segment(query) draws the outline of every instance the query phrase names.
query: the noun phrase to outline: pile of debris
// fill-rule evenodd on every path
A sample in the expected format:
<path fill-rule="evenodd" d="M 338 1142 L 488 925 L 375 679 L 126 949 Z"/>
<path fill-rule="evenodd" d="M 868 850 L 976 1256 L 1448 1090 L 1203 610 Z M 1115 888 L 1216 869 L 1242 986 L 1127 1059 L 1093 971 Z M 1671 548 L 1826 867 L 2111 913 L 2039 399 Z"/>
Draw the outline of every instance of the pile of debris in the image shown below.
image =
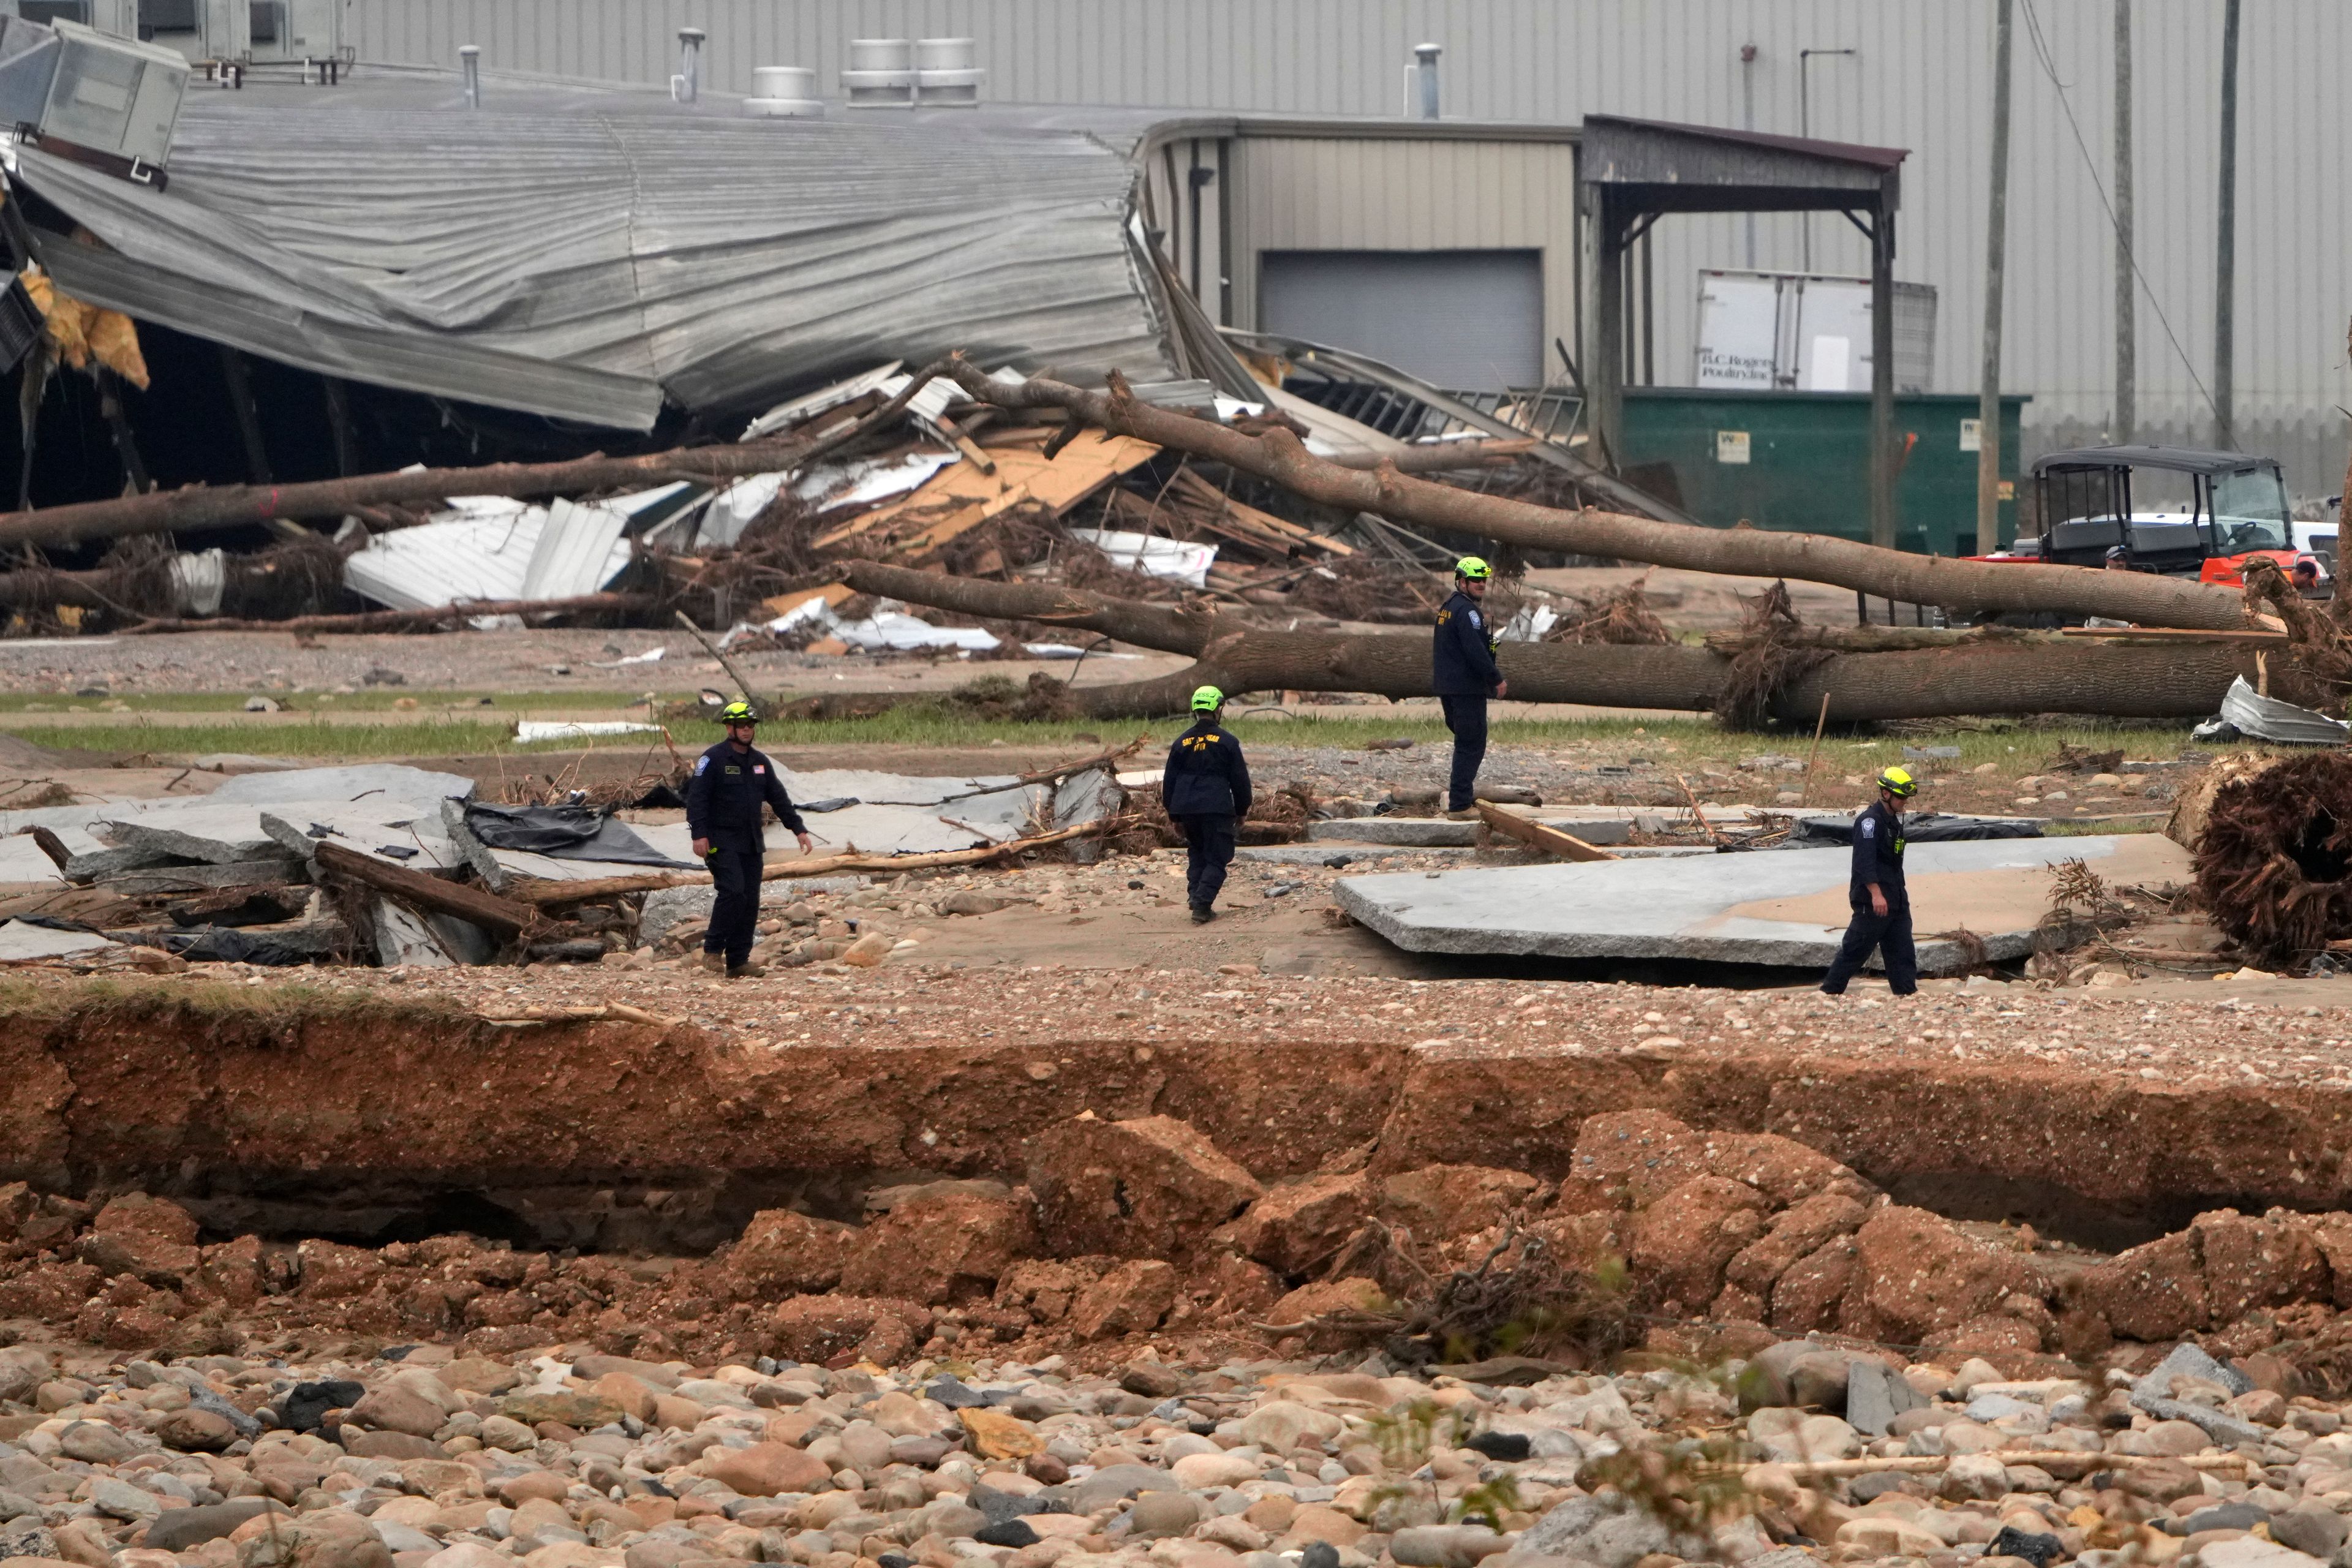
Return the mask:
<path fill-rule="evenodd" d="M 0 964 L 168 972 L 190 963 L 448 965 L 528 962 L 593 963 L 636 949 L 648 894 L 699 887 L 706 910 L 710 876 L 695 858 L 680 810 L 644 811 L 633 824 L 576 790 L 559 800 L 520 805 L 479 799 L 473 778 L 389 764 L 242 773 L 203 796 L 47 805 L 0 813 Z M 1034 774 L 960 781 L 837 771 L 784 775 L 836 853 L 772 862 L 772 879 L 989 863 L 1043 850 L 1070 856 L 1128 826 L 1114 752 Z"/>

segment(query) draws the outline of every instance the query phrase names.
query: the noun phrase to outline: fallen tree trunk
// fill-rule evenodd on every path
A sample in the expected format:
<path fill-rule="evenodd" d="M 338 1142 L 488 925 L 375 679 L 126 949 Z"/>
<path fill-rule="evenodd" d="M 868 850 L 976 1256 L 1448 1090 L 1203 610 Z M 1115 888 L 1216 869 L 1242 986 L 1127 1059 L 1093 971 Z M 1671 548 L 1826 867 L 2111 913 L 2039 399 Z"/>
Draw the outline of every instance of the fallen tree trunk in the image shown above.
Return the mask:
<path fill-rule="evenodd" d="M 961 579 L 867 562 L 845 563 L 842 579 L 856 591 L 990 618 L 1039 620 L 1096 631 L 1131 645 L 1192 656 L 1195 664 L 1171 675 L 1115 686 L 1074 688 L 1067 694 L 1081 714 L 1091 719 L 1146 718 L 1182 712 L 1195 686 L 1213 683 L 1231 694 L 1278 689 L 1363 692 L 1400 699 L 1432 695 L 1431 644 L 1425 633 L 1323 633 L 1260 629 L 1205 609 L 1141 604 L 1053 585 Z M 2082 640 L 2004 636 L 1883 652 L 1837 653 L 1773 693 L 1768 710 L 1782 722 L 1813 724 L 1827 697 L 1829 721 L 2052 712 L 2154 718 L 2203 717 L 2215 711 L 2232 678 L 2252 669 L 2252 650 L 2225 644 L 2116 646 Z M 1499 657 L 1513 701 L 1713 711 L 1726 690 L 1733 661 L 1706 648 L 1673 645 L 1573 644 L 1504 643 Z"/>
<path fill-rule="evenodd" d="M 2237 629 L 2249 625 L 2239 595 L 2231 589 L 2160 576 L 2031 563 L 1989 563 L 1912 554 L 1815 534 L 1699 527 L 1593 510 L 1569 511 L 1412 478 L 1390 465 L 1366 473 L 1315 458 L 1291 431 L 1276 426 L 1255 435 L 1135 400 L 1115 374 L 1109 391 L 1096 392 L 1038 377 L 1013 385 L 992 380 L 958 357 L 930 367 L 955 378 L 974 400 L 1018 410 L 1057 409 L 1071 420 L 1213 460 L 1277 483 L 1313 501 L 1421 526 L 1448 529 L 1522 546 L 1717 573 L 1828 584 L 1900 602 L 1941 605 L 1964 613 L 2094 614 L 2145 626 Z"/>
<path fill-rule="evenodd" d="M 516 941 L 543 922 L 530 904 L 516 901 L 466 884 L 450 881 L 385 862 L 335 843 L 322 840 L 313 853 L 320 870 L 367 885 L 400 902 L 428 912 L 446 913 L 477 925 L 503 942 Z"/>
<path fill-rule="evenodd" d="M 396 610 L 292 617 L 285 620 L 194 619 L 150 620 L 123 628 L 122 636 L 211 631 L 238 632 L 268 631 L 304 634 L 362 634 L 432 629 L 470 617 L 498 615 L 524 616 L 638 611 L 654 607 L 658 601 L 647 595 L 602 593 L 563 599 L 467 602 L 420 610 Z"/>
<path fill-rule="evenodd" d="M 579 494 L 680 480 L 714 482 L 803 466 L 898 417 L 914 394 L 939 372 L 920 372 L 902 392 L 870 414 L 815 437 L 732 444 L 616 458 L 596 455 L 561 463 L 499 464 L 470 468 L 422 469 L 284 485 L 198 486 L 0 515 L 0 549 L 71 544 L 95 539 L 166 532 L 194 532 L 286 520 L 338 518 L 360 507 L 434 504 L 455 495 L 522 497 Z"/>

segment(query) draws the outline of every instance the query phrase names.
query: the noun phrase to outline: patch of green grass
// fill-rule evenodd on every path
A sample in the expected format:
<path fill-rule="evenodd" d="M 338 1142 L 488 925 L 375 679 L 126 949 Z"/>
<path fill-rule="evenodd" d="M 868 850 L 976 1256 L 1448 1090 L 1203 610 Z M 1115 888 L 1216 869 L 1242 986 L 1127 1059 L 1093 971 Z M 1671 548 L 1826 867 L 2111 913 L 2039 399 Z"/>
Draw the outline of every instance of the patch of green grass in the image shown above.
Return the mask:
<path fill-rule="evenodd" d="M 516 745 L 509 722 L 459 721 L 370 724 L 296 723 L 264 726 L 233 724 L 142 725 L 131 719 L 123 723 L 66 729 L 0 724 L 0 728 L 55 749 L 122 756 L 235 753 L 285 757 L 370 759 L 411 755 L 463 755 L 505 751 L 523 754 L 581 751 L 579 741 Z"/>
<path fill-rule="evenodd" d="M 411 700 L 420 710 L 485 706 L 506 711 L 577 710 L 638 707 L 645 692 L 588 689 L 520 692 L 377 688 L 348 693 L 276 690 L 257 684 L 249 690 L 192 693 L 123 691 L 107 698 L 79 697 L 69 693 L 0 692 L 0 715 L 101 711 L 107 702 L 121 701 L 131 712 L 238 712 L 250 695 L 267 696 L 289 710 L 350 711 L 390 711 L 403 700 Z M 691 700 L 693 693 L 678 693 L 662 700 Z"/>

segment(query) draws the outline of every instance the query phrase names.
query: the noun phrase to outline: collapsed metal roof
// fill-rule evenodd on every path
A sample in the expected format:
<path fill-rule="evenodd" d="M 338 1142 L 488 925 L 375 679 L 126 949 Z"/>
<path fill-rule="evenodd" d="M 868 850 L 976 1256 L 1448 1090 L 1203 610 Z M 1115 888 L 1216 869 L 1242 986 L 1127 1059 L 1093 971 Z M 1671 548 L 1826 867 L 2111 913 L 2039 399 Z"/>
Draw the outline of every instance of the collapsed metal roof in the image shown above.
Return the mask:
<path fill-rule="evenodd" d="M 980 116 L 792 121 L 661 111 L 626 94 L 513 92 L 513 110 L 445 108 L 451 82 L 421 73 L 407 80 L 377 76 L 368 91 L 192 96 L 181 117 L 163 192 L 26 147 L 17 150 L 15 177 L 90 231 L 98 245 L 36 228 L 37 258 L 72 296 L 329 375 L 613 427 L 651 429 L 667 400 L 692 411 L 749 409 L 810 383 L 896 358 L 918 364 L 949 351 L 1084 377 L 1119 368 L 1139 382 L 1192 374 L 1170 342 L 1167 300 L 1132 216 L 1136 172 L 1119 149 L 1083 129 Z"/>

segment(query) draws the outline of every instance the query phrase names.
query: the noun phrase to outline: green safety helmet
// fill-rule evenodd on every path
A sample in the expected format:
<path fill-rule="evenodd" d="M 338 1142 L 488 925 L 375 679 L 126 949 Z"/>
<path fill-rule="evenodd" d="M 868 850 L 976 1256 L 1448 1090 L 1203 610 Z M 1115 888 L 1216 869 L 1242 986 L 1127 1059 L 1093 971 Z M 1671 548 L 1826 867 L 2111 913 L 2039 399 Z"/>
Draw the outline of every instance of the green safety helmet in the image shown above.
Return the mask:
<path fill-rule="evenodd" d="M 1466 556 L 1457 561 L 1454 571 L 1456 576 L 1464 579 L 1484 581 L 1492 577 L 1492 568 L 1485 559 L 1477 556 Z"/>
<path fill-rule="evenodd" d="M 1223 705 L 1225 698 L 1222 690 L 1213 685 L 1202 685 L 1195 689 L 1191 698 L 1191 710 L 1200 712 L 1213 712 Z"/>
<path fill-rule="evenodd" d="M 1917 784 L 1912 774 L 1906 768 L 1896 765 L 1888 767 L 1877 776 L 1878 786 L 1899 798 L 1907 798 L 1916 794 Z"/>
<path fill-rule="evenodd" d="M 748 701 L 739 700 L 727 704 L 721 710 L 719 716 L 721 722 L 726 725 L 758 723 L 758 715 Z"/>

